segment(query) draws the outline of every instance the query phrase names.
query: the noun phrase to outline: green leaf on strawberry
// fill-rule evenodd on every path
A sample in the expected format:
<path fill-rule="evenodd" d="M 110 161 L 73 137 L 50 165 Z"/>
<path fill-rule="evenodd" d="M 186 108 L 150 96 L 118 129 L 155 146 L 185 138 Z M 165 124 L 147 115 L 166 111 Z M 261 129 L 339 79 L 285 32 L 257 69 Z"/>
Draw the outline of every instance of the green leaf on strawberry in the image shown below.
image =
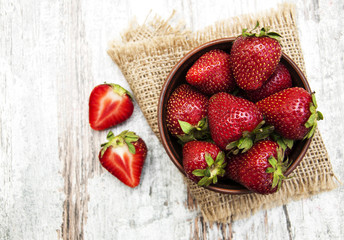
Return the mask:
<path fill-rule="evenodd" d="M 311 138 L 314 134 L 315 130 L 317 126 L 317 121 L 322 120 L 323 120 L 323 114 L 319 111 L 316 110 L 318 105 L 317 104 L 315 96 L 315 95 L 314 91 L 311 95 L 312 99 L 312 102 L 310 103 L 310 107 L 309 107 L 311 114 L 306 123 L 305 122 L 305 127 L 307 128 L 311 128 L 307 134 L 305 135 L 304 139 L 309 138 Z"/>
<path fill-rule="evenodd" d="M 233 154 L 235 155 L 241 152 L 242 153 L 246 152 L 252 147 L 254 143 L 259 141 L 265 139 L 273 132 L 274 128 L 273 126 L 268 126 L 262 127 L 266 123 L 263 119 L 252 132 L 244 131 L 241 138 L 239 140 L 231 142 L 226 146 L 226 150 L 228 150 Z"/>
<path fill-rule="evenodd" d="M 183 144 L 192 140 L 206 140 L 210 138 L 210 134 L 208 126 L 208 122 L 206 117 L 204 117 L 194 126 L 189 123 L 185 121 L 178 120 L 179 123 L 181 128 L 184 133 L 185 134 L 176 135 Z"/>
<path fill-rule="evenodd" d="M 201 186 L 208 186 L 211 184 L 216 184 L 218 180 L 218 176 L 223 177 L 225 173 L 224 169 L 226 165 L 224 152 L 220 151 L 217 156 L 215 160 L 214 162 L 214 160 L 210 154 L 206 152 L 204 156 L 205 156 L 205 160 L 208 166 L 204 169 L 197 169 L 193 171 L 192 170 L 192 174 L 198 177 L 203 177 L 199 180 L 198 185 Z"/>

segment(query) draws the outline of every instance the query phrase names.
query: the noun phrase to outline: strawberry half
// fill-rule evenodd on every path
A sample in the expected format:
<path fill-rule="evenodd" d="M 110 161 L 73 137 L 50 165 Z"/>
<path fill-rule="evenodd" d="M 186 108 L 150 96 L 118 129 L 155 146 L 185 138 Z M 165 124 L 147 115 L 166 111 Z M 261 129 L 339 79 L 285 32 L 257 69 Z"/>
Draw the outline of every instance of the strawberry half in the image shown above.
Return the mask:
<path fill-rule="evenodd" d="M 261 28 L 258 34 L 247 32 L 247 29 L 244 29 L 242 35 L 237 38 L 234 42 L 231 49 L 230 57 L 233 72 L 237 85 L 244 90 L 254 90 L 260 88 L 267 79 L 271 76 L 280 60 L 282 53 L 281 47 L 277 39 L 281 36 L 274 32 L 269 32 L 269 29 Z M 256 26 L 252 31 L 259 27 L 259 22 Z"/>
<path fill-rule="evenodd" d="M 323 115 L 317 110 L 317 105 L 315 95 L 308 92 L 304 89 L 299 87 L 292 87 L 281 91 L 259 101 L 256 104 L 265 117 L 266 123 L 274 126 L 276 132 L 286 139 L 299 140 L 312 137 L 317 125 L 317 120 L 323 120 Z"/>
<path fill-rule="evenodd" d="M 138 136 L 133 132 L 128 131 L 124 131 L 117 136 L 116 136 L 110 131 L 107 136 L 108 143 L 102 144 L 102 148 L 99 154 L 99 158 L 100 162 L 104 168 L 121 181 L 128 186 L 133 188 L 139 185 L 141 173 L 144 162 L 147 155 L 147 148 L 145 142 Z"/>
<path fill-rule="evenodd" d="M 247 91 L 246 90 L 246 95 L 248 99 L 254 102 L 256 102 L 265 98 L 284 89 L 292 87 L 292 79 L 290 74 L 287 68 L 281 63 L 280 62 L 277 66 L 275 71 L 267 81 L 259 88 L 255 90 Z"/>
<path fill-rule="evenodd" d="M 133 112 L 134 106 L 132 102 L 132 98 L 129 92 L 119 85 L 115 84 L 102 84 L 95 87 L 92 91 L 90 95 L 89 102 L 89 123 L 92 129 L 97 130 L 103 130 L 109 128 L 118 124 L 124 121 L 130 117 Z"/>
<path fill-rule="evenodd" d="M 214 144 L 209 142 L 201 141 L 190 141 L 184 145 L 183 150 L 183 166 L 187 177 L 197 183 L 201 186 L 207 186 L 211 184 L 215 184 L 218 180 L 218 177 L 224 177 L 225 172 L 224 168 L 226 164 L 225 159 L 225 154 Z"/>
<path fill-rule="evenodd" d="M 194 88 L 186 84 L 182 84 L 174 90 L 168 100 L 166 114 L 166 119 L 167 127 L 171 134 L 178 137 L 182 142 L 185 142 L 198 139 L 203 139 L 209 137 L 208 123 L 206 118 L 207 114 L 208 97 L 204 95 Z"/>
<path fill-rule="evenodd" d="M 250 190 L 257 193 L 264 194 L 270 194 L 276 192 L 280 187 L 282 183 L 282 180 L 286 178 L 283 174 L 287 169 L 288 165 L 287 161 L 284 161 L 284 153 L 283 151 L 276 142 L 268 140 L 263 140 L 254 144 L 252 148 L 245 153 L 233 156 L 230 156 L 227 162 L 226 172 L 226 176 L 235 181 L 241 184 Z"/>
<path fill-rule="evenodd" d="M 236 85 L 233 77 L 231 68 L 230 63 L 230 55 L 222 50 L 214 49 L 202 55 L 193 65 L 188 71 L 186 77 L 186 81 L 191 85 L 195 87 L 205 94 L 210 95 L 220 92 L 224 91 L 228 92 L 233 91 Z"/>

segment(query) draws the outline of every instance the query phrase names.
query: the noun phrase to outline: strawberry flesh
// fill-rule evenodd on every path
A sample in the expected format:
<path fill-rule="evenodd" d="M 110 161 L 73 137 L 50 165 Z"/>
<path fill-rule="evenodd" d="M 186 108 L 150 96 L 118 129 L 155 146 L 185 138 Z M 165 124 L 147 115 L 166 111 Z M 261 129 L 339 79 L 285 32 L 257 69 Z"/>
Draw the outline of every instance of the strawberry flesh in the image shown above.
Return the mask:
<path fill-rule="evenodd" d="M 97 130 L 103 130 L 109 128 L 118 124 L 126 120 L 132 115 L 134 107 L 130 96 L 128 92 L 124 89 L 118 85 L 114 84 L 103 84 L 95 87 L 92 91 L 90 95 L 89 102 L 89 122 L 92 129 Z"/>
<path fill-rule="evenodd" d="M 140 178 L 143 166 L 147 153 L 147 148 L 145 142 L 140 138 L 134 140 L 131 143 L 135 149 L 135 153 L 131 152 L 126 142 L 125 137 L 123 133 L 116 137 L 112 136 L 108 138 L 109 142 L 105 144 L 99 154 L 99 160 L 103 167 L 122 182 L 128 186 L 133 188 L 139 185 L 140 181 Z"/>

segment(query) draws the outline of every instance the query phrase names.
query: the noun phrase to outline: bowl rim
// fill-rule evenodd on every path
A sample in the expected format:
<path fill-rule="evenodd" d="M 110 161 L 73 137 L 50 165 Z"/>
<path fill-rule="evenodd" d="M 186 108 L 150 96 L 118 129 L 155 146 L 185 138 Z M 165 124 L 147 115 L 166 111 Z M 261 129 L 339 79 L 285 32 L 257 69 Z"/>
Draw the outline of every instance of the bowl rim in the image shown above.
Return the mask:
<path fill-rule="evenodd" d="M 217 44 L 221 44 L 234 41 L 237 37 L 227 37 L 213 40 L 202 44 L 195 48 L 191 50 L 187 53 L 175 64 L 166 78 L 161 90 L 159 98 L 158 107 L 158 126 L 160 138 L 166 152 L 173 163 L 186 178 L 186 174 L 183 167 L 176 158 L 173 152 L 169 146 L 168 142 L 164 133 L 163 119 L 162 118 L 164 109 L 163 108 L 164 97 L 168 88 L 169 83 L 172 81 L 173 77 L 181 66 L 190 58 L 195 54 L 207 48 Z M 298 66 L 287 54 L 282 51 L 281 59 L 283 58 L 295 71 L 300 78 L 306 90 L 310 93 L 312 93 L 307 79 L 302 71 Z M 234 195 L 243 194 L 254 193 L 250 190 L 245 188 L 241 189 L 233 189 L 221 188 L 219 183 L 218 186 L 214 185 L 210 185 L 202 188 L 214 191 L 215 192 Z M 305 142 L 303 148 L 298 156 L 289 167 L 285 173 L 285 176 L 288 176 L 299 164 L 305 155 L 308 149 L 312 139 L 312 137 L 304 140 Z"/>

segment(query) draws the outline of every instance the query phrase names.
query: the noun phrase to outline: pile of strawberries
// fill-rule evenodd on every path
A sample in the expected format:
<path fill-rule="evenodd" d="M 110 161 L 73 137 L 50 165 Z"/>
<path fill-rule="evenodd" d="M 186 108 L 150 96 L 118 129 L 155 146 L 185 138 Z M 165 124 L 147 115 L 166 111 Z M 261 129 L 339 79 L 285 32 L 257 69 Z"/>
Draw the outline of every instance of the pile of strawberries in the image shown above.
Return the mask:
<path fill-rule="evenodd" d="M 254 192 L 262 194 L 269 194 L 277 191 L 286 177 L 284 173 L 288 167 L 288 156 L 295 140 L 302 140 L 313 135 L 317 125 L 317 120 L 323 119 L 322 114 L 316 110 L 317 106 L 314 95 L 299 87 L 293 87 L 293 81 L 287 68 L 280 61 L 282 53 L 281 46 L 279 42 L 280 35 L 265 28 L 260 28 L 257 34 L 253 32 L 260 27 L 258 23 L 251 32 L 244 29 L 242 35 L 236 38 L 229 52 L 218 49 L 211 50 L 205 53 L 194 63 L 185 76 L 187 82 L 176 88 L 168 99 L 166 120 L 167 127 L 171 134 L 177 137 L 183 146 L 183 166 L 187 177 L 203 186 L 217 183 L 219 178 L 228 178 L 239 183 Z"/>

